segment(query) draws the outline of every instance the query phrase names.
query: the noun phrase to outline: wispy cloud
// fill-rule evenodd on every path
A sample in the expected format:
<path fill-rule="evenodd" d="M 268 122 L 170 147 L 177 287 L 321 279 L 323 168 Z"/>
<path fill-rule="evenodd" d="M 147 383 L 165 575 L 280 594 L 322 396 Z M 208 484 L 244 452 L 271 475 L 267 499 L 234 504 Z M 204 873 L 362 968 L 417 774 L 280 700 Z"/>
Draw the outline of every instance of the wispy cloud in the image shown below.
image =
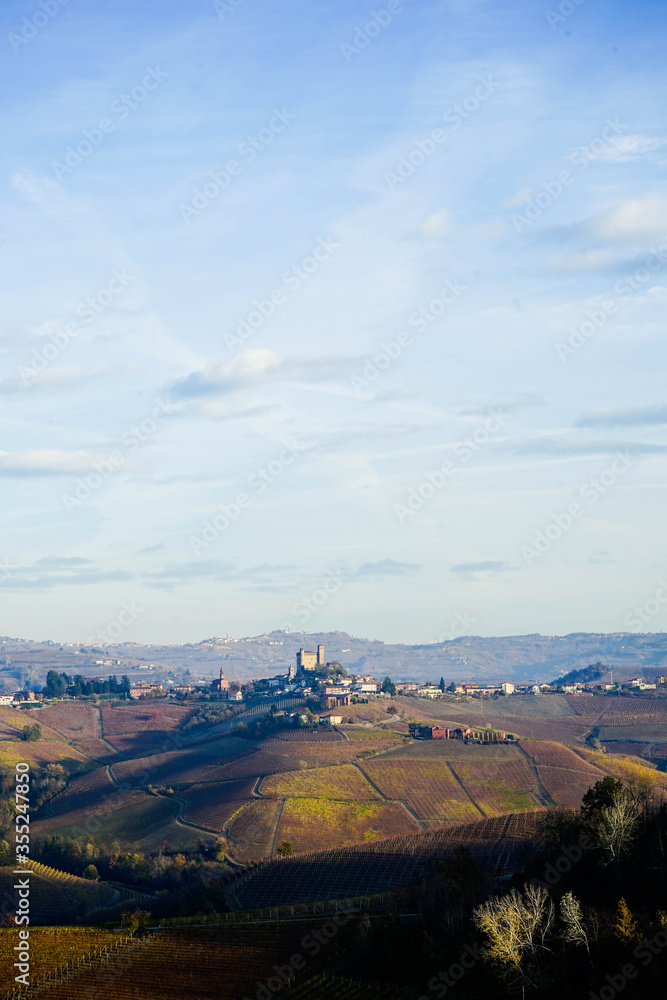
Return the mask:
<path fill-rule="evenodd" d="M 594 411 L 579 418 L 576 422 L 576 427 L 598 427 L 643 426 L 662 425 L 667 424 L 667 403 L 658 405 L 622 409 L 604 408 Z"/>

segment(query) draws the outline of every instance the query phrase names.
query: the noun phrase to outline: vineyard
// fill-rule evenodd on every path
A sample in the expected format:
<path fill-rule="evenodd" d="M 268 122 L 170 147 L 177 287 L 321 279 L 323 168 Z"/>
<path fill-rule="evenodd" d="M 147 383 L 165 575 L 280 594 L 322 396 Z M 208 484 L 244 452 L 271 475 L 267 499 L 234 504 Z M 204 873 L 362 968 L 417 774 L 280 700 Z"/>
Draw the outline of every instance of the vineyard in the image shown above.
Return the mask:
<path fill-rule="evenodd" d="M 54 924 L 64 919 L 70 920 L 74 917 L 83 917 L 95 910 L 111 906 L 121 900 L 121 892 L 105 884 L 83 879 L 65 872 L 61 872 L 33 861 L 29 867 L 34 874 L 31 878 L 31 923 L 42 924 Z M 9 868 L 0 868 L 0 889 L 3 899 L 7 896 L 13 898 L 13 886 L 17 878 Z"/>
<path fill-rule="evenodd" d="M 314 731 L 310 730 L 285 730 L 276 734 L 275 739 L 290 742 L 339 742 L 344 740 L 345 738 L 341 733 L 335 730 L 318 730 Z"/>
<path fill-rule="evenodd" d="M 33 981 L 46 974 L 56 967 L 67 964 L 103 946 L 113 944 L 116 937 L 113 933 L 98 928 L 80 927 L 36 927 L 30 929 L 31 961 L 31 977 Z M 8 989 L 13 983 L 15 954 L 13 950 L 17 942 L 17 928 L 1 928 L 0 933 L 0 990 Z"/>
<path fill-rule="evenodd" d="M 72 702 L 45 707 L 36 712 L 30 712 L 31 721 L 38 721 L 42 727 L 46 724 L 67 740 L 96 738 L 99 734 L 97 712 L 91 704 L 79 702 Z"/>
<path fill-rule="evenodd" d="M 106 702 L 102 708 L 102 722 L 104 735 L 108 737 L 124 734 L 130 734 L 142 731 L 172 731 L 178 729 L 195 711 L 191 708 L 161 702 L 157 705 L 150 705 L 124 704 L 113 707 Z"/>
<path fill-rule="evenodd" d="M 452 768 L 453 772 L 464 785 L 470 795 L 486 816 L 495 816 L 506 813 L 535 809 L 540 803 L 539 793 L 531 770 L 526 761 L 482 764 L 456 763 Z"/>
<path fill-rule="evenodd" d="M 285 799 L 279 822 L 276 842 L 289 841 L 297 853 L 307 850 L 323 850 L 338 845 L 345 846 L 408 833 L 417 829 L 418 825 L 401 806 L 383 802 L 344 802 L 321 799 L 295 799 Z"/>
<path fill-rule="evenodd" d="M 524 759 L 522 753 L 518 746 L 511 743 L 486 744 L 466 743 L 461 740 L 426 740 L 412 741 L 396 749 L 391 749 L 382 755 L 383 760 L 405 759 L 430 761 L 434 760 L 447 761 L 482 762 L 515 761 Z"/>
<path fill-rule="evenodd" d="M 40 1000 L 102 1000 L 205 1000 L 238 1000 L 245 995 L 256 995 L 258 980 L 267 980 L 275 975 L 274 965 L 281 966 L 300 949 L 300 941 L 312 928 L 312 921 L 298 921 L 246 927 L 235 926 L 157 931 L 145 938 L 132 940 L 113 958 L 84 963 L 60 984 L 43 987 L 39 993 Z M 70 934 L 65 934 L 63 942 L 55 941 L 52 955 L 54 968 L 66 956 L 71 960 L 80 957 L 83 942 L 72 941 Z"/>
<path fill-rule="evenodd" d="M 277 813 L 279 804 L 277 800 L 263 799 L 252 800 L 247 807 L 242 809 L 229 825 L 227 834 L 230 841 L 235 848 L 235 852 L 242 861 L 261 861 L 268 855 L 275 829 Z"/>
<path fill-rule="evenodd" d="M 394 887 L 405 886 L 426 875 L 434 861 L 441 860 L 462 845 L 468 846 L 492 874 L 507 874 L 521 870 L 523 855 L 533 835 L 540 812 L 527 812 L 464 824 L 456 824 L 434 831 L 373 841 L 360 845 L 317 852 L 309 852 L 266 862 L 253 871 L 244 874 L 229 888 L 228 899 L 233 909 L 253 909 L 386 892 Z"/>
<path fill-rule="evenodd" d="M 452 773 L 446 762 L 431 760 L 409 760 L 384 756 L 364 763 L 361 768 L 387 798 L 395 800 L 404 800 L 421 820 L 431 823 L 443 823 L 447 821 L 463 821 L 477 819 L 481 814 Z"/>
<path fill-rule="evenodd" d="M 186 806 L 185 817 L 188 821 L 207 828 L 222 831 L 223 827 L 242 806 L 251 802 L 253 789 L 256 782 L 253 778 L 208 785 L 195 785 L 183 791 L 181 796 Z"/>
<path fill-rule="evenodd" d="M 371 787 L 357 768 L 350 764 L 342 764 L 334 767 L 313 768 L 301 771 L 279 773 L 263 779 L 258 789 L 261 795 L 269 797 L 305 797 L 347 800 L 377 799 L 381 796 Z"/>
<path fill-rule="evenodd" d="M 51 803 L 51 811 L 55 814 L 60 814 L 68 811 L 94 807 L 105 799 L 117 793 L 106 767 L 99 767 L 87 773 L 74 777 L 67 788 L 53 799 Z"/>

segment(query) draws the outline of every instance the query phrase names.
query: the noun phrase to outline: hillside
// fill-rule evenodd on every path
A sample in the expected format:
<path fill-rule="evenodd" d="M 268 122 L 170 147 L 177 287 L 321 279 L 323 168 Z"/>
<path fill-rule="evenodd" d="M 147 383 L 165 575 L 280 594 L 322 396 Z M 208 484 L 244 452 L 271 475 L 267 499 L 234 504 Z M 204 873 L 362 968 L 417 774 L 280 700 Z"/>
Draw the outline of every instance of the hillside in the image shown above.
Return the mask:
<path fill-rule="evenodd" d="M 322 642 L 327 660 L 340 660 L 350 671 L 404 679 L 486 680 L 545 681 L 598 661 L 615 665 L 614 680 L 643 671 L 649 676 L 667 671 L 667 633 L 575 633 L 565 636 L 542 636 L 538 634 L 500 637 L 465 636 L 439 643 L 420 645 L 393 644 L 351 636 L 344 632 L 322 633 L 291 633 L 277 631 L 243 639 L 214 638 L 192 644 L 163 646 L 129 643 L 100 647 L 0 638 L 0 690 L 11 691 L 27 682 L 41 687 L 49 669 L 90 675 L 127 674 L 133 683 L 139 679 L 167 681 L 211 679 L 223 665 L 228 678 L 245 681 L 286 671 L 301 646 L 312 650 Z"/>

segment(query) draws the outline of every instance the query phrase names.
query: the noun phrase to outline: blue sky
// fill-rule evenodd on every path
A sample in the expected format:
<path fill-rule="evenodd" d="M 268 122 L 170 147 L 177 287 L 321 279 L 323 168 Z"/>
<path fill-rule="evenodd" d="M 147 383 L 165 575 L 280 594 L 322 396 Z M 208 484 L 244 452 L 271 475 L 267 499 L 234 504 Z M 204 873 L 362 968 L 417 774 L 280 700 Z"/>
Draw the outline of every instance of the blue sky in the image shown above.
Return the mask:
<path fill-rule="evenodd" d="M 664 120 L 664 6 L 657 3 L 421 2 L 311 4 L 262 0 L 118 3 L 7 0 L 0 11 L 3 142 L 0 221 L 2 268 L 0 500 L 5 530 L 0 555 L 0 634 L 80 642 L 122 618 L 124 641 L 181 642 L 288 627 L 313 631 L 341 630 L 389 641 L 435 642 L 465 631 L 476 634 L 632 630 L 663 631 L 667 624 L 663 603 L 665 462 L 664 316 L 667 299 L 667 127 Z"/>

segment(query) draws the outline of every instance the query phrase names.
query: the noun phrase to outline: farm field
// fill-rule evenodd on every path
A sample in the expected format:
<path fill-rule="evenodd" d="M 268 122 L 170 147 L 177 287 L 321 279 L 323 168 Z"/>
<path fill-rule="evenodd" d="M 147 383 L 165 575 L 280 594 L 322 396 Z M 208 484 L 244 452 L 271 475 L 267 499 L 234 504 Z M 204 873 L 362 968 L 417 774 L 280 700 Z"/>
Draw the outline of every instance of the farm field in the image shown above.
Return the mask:
<path fill-rule="evenodd" d="M 105 800 L 111 797 L 118 799 L 119 794 L 109 775 L 107 767 L 101 766 L 82 775 L 77 776 L 70 780 L 68 787 L 51 800 L 51 811 L 55 814 L 61 814 L 71 810 L 76 810 L 86 808 L 94 808 Z"/>
<path fill-rule="evenodd" d="M 72 746 L 64 742 L 41 740 L 37 742 L 27 742 L 6 739 L 0 741 L 0 763 L 6 766 L 12 766 L 16 763 L 23 761 L 36 766 L 41 766 L 51 763 L 64 763 L 69 762 L 74 765 L 91 765 L 90 759 Z"/>
<path fill-rule="evenodd" d="M 116 943 L 117 936 L 108 931 L 92 927 L 57 927 L 36 927 L 30 929 L 31 955 L 31 979 L 36 979 L 52 970 L 57 965 L 64 964 L 103 946 Z M 2 928 L 0 932 L 0 990 L 10 988 L 13 984 L 15 953 L 13 949 L 16 943 L 16 929 Z"/>
<path fill-rule="evenodd" d="M 45 1000 L 148 1000 L 238 1000 L 243 996 L 256 996 L 258 981 L 268 981 L 275 972 L 274 967 L 284 964 L 288 956 L 298 953 L 301 940 L 312 928 L 312 920 L 305 920 L 249 927 L 170 929 L 133 942 L 123 949 L 121 962 L 109 965 L 109 976 L 99 967 L 84 971 L 61 985 L 49 986 L 39 991 L 39 997 Z M 63 949 L 69 947 L 70 937 L 64 935 Z M 324 997 L 341 995 L 339 989 L 332 994 L 324 993 Z M 369 1000 L 376 1000 L 377 994 L 368 994 Z M 307 994 L 316 1000 L 318 993 Z M 366 994 L 361 993 L 358 1000 L 364 1000 Z"/>
<path fill-rule="evenodd" d="M 310 799 L 293 798 L 285 800 L 279 822 L 276 843 L 286 840 L 292 843 L 295 852 L 301 852 L 355 844 L 412 832 L 418 829 L 418 825 L 401 806 L 377 801 L 355 802 L 341 802 L 322 799 Z"/>
<path fill-rule="evenodd" d="M 101 707 L 103 732 L 106 737 L 149 730 L 170 731 L 178 729 L 182 723 L 195 711 L 191 708 L 160 702 L 151 704 L 124 704 L 113 707 L 106 703 Z"/>
<path fill-rule="evenodd" d="M 264 799 L 251 800 L 249 805 L 241 810 L 228 826 L 227 835 L 238 857 L 246 862 L 263 860 L 269 854 L 275 829 L 275 824 L 279 805 L 278 800 Z"/>
<path fill-rule="evenodd" d="M 461 781 L 470 795 L 486 816 L 494 816 L 524 810 L 533 810 L 541 804 L 541 796 L 526 760 L 513 762 L 481 764 L 457 762 L 451 766 L 454 773 Z"/>
<path fill-rule="evenodd" d="M 544 696 L 521 697 L 484 702 L 459 702 L 409 698 L 400 699 L 407 716 L 413 716 L 407 703 L 416 703 L 415 710 L 437 723 L 449 722 L 456 725 L 466 724 L 472 726 L 491 727 L 513 733 L 523 738 L 554 740 L 568 744 L 579 744 L 590 728 L 589 724 L 575 713 L 563 696 Z M 549 705 L 553 698 L 556 702 L 555 707 Z"/>
<path fill-rule="evenodd" d="M 578 714 L 591 721 L 598 719 L 606 724 L 654 723 L 667 725 L 667 700 L 660 698 L 653 698 L 629 696 L 615 696 L 593 695 L 589 696 L 569 695 L 567 699 Z"/>
<path fill-rule="evenodd" d="M 667 773 L 659 771 L 645 762 L 641 762 L 635 757 L 624 757 L 601 753 L 591 750 L 582 750 L 581 752 L 585 759 L 606 773 L 626 781 L 649 785 L 653 788 L 658 799 L 667 800 Z"/>
<path fill-rule="evenodd" d="M 96 840 L 110 843 L 117 840 L 122 849 L 137 851 L 158 851 L 165 838 L 173 849 L 195 848 L 200 838 L 215 837 L 178 824 L 176 817 L 180 809 L 179 801 L 134 790 L 120 793 L 118 798 L 111 798 L 105 803 L 100 803 L 93 809 L 80 808 L 63 814 L 38 820 L 33 826 L 33 836 L 59 835 L 65 837 L 83 837 L 94 836 Z"/>
<path fill-rule="evenodd" d="M 291 742 L 342 742 L 345 738 L 341 733 L 335 730 L 316 731 L 308 730 L 286 730 L 276 734 L 274 738 L 282 741 Z"/>
<path fill-rule="evenodd" d="M 119 754 L 115 751 L 102 739 L 90 738 L 92 739 L 75 739 L 72 744 L 80 753 L 84 754 L 101 763 L 107 763 L 118 759 Z"/>
<path fill-rule="evenodd" d="M 24 710 L 19 710 L 5 706 L 0 706 L 0 737 L 15 738 L 19 735 L 24 725 L 30 725 L 39 720 L 39 712 L 29 713 Z M 58 741 L 62 740 L 62 735 L 45 723 L 41 723 L 45 739 Z"/>
<path fill-rule="evenodd" d="M 184 818 L 189 822 L 222 832 L 225 825 L 241 807 L 253 801 L 253 790 L 257 779 L 251 778 L 208 785 L 194 785 L 182 792 L 181 797 L 185 804 Z"/>
<path fill-rule="evenodd" d="M 38 720 L 41 726 L 47 725 L 67 740 L 95 738 L 100 735 L 99 726 L 99 712 L 90 703 L 72 702 L 43 707 L 39 710 L 27 712 L 31 722 Z"/>
<path fill-rule="evenodd" d="M 599 725 L 599 738 L 601 742 L 612 741 L 626 742 L 630 741 L 644 743 L 663 742 L 667 736 L 667 725 L 661 726 L 654 724 L 645 724 L 637 723 L 621 725 L 617 724 L 607 724 L 606 719 Z"/>
<path fill-rule="evenodd" d="M 358 768 L 350 764 L 342 764 L 337 766 L 316 768 L 273 775 L 262 779 L 258 789 L 260 795 L 268 797 L 300 797 L 355 801 L 356 800 L 379 799 L 380 795 L 372 788 Z"/>
<path fill-rule="evenodd" d="M 361 764 L 364 772 L 388 799 L 404 800 L 420 820 L 430 824 L 440 824 L 450 821 L 461 821 L 477 819 L 482 814 L 462 788 L 445 761 L 408 760 L 385 756 Z"/>
<path fill-rule="evenodd" d="M 357 896 L 366 893 L 385 892 L 392 887 L 408 885 L 427 874 L 436 860 L 440 861 L 462 845 L 467 846 L 491 872 L 506 873 L 521 870 L 523 852 L 534 831 L 541 811 L 477 821 L 466 824 L 453 824 L 435 831 L 416 833 L 321 851 L 313 851 L 267 862 L 232 886 L 230 897 L 234 909 L 247 909 Z"/>
<path fill-rule="evenodd" d="M 382 755 L 382 759 L 438 760 L 480 762 L 522 760 L 523 756 L 518 746 L 510 743 L 486 744 L 465 743 L 461 740 L 412 740 L 403 746 L 395 749 L 391 749 Z"/>

